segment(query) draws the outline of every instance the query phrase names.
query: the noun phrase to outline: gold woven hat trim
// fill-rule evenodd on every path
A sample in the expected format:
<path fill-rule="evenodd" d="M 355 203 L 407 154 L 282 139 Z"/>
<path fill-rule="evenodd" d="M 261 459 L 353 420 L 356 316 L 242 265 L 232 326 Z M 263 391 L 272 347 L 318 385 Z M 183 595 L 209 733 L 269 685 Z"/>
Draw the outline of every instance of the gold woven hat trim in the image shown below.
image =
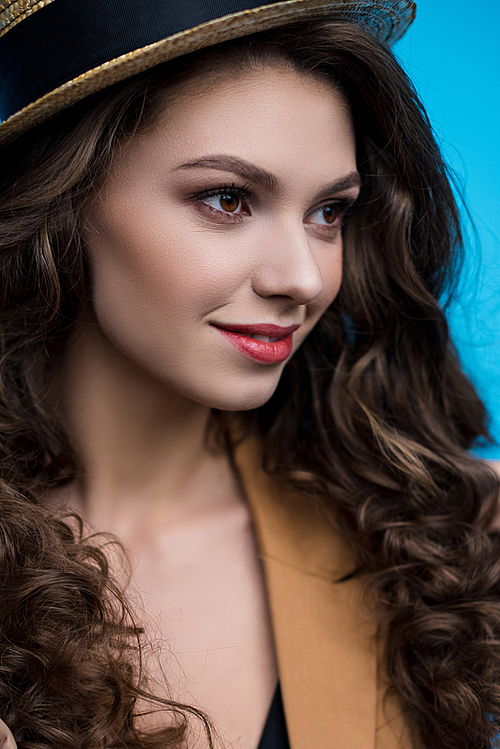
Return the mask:
<path fill-rule="evenodd" d="M 21 21 L 41 8 L 53 2 L 53 0 L 18 0 L 14 2 L 11 0 L 5 0 L 0 3 L 0 36 L 6 33 L 11 28 Z"/>
<path fill-rule="evenodd" d="M 83 98 L 168 60 L 232 39 L 280 26 L 298 20 L 305 20 L 309 18 L 329 17 L 333 20 L 339 12 L 348 17 L 351 12 L 354 20 L 360 7 L 367 4 L 355 0 L 284 0 L 273 4 L 249 9 L 211 20 L 110 60 L 72 79 L 27 105 L 0 124 L 0 146 L 4 145 L 21 133 L 41 123 Z M 12 6 L 18 6 L 18 16 L 12 15 L 10 27 L 54 0 L 23 0 L 13 3 L 5 0 L 0 5 L 4 13 L 10 13 Z M 398 26 L 396 16 L 389 18 L 395 24 L 390 43 L 398 39 L 414 19 L 416 5 L 410 0 L 406 0 L 408 13 Z"/>

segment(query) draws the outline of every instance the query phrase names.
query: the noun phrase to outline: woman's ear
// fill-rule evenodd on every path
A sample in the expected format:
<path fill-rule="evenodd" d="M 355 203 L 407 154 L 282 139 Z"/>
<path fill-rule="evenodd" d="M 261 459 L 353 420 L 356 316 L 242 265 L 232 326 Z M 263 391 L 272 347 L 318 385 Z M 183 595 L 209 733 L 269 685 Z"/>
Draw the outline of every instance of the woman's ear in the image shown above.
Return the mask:
<path fill-rule="evenodd" d="M 0 749 L 17 749 L 17 745 L 15 741 L 12 733 L 6 724 L 0 719 Z"/>

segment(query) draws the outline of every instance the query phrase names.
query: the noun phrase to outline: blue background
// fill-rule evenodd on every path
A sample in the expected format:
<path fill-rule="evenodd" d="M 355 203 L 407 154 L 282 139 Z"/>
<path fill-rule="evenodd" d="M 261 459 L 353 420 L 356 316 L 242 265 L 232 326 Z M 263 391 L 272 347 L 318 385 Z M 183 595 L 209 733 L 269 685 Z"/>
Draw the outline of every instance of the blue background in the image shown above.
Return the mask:
<path fill-rule="evenodd" d="M 459 300 L 449 312 L 452 333 L 464 366 L 490 411 L 492 433 L 499 444 L 476 450 L 486 458 L 500 459 L 500 108 L 500 2 L 496 0 L 481 0 L 473 4 L 468 0 L 417 0 L 417 17 L 403 39 L 395 45 L 394 51 L 416 87 L 426 107 L 446 159 L 462 180 L 466 198 L 477 232 L 475 239 L 464 212 L 464 218 L 468 227 L 467 259 L 461 279 Z"/>

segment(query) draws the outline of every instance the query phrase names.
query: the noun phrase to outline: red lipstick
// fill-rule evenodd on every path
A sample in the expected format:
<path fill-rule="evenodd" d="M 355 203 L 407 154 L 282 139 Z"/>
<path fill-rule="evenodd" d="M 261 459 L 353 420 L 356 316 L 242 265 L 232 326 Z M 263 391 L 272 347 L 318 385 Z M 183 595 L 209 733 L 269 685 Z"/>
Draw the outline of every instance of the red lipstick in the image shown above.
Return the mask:
<path fill-rule="evenodd" d="M 299 324 L 285 327 L 269 324 L 241 325 L 234 324 L 214 325 L 226 339 L 242 352 L 263 363 L 274 364 L 283 362 L 290 356 L 293 344 L 292 335 L 300 326 Z M 251 336 L 261 336 L 272 340 L 260 340 Z"/>

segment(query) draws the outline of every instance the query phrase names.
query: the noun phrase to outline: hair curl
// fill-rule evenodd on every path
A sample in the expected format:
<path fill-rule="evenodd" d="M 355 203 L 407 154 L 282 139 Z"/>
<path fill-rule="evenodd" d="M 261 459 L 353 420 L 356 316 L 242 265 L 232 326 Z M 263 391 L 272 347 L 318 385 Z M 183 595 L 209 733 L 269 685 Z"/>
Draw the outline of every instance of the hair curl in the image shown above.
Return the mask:
<path fill-rule="evenodd" d="M 178 727 L 148 734 L 136 728 L 136 701 L 142 692 L 136 640 L 141 638 L 128 613 L 125 594 L 114 585 L 104 551 L 43 507 L 45 491 L 70 481 L 79 463 L 46 396 L 55 367 L 89 292 L 79 231 L 81 207 L 102 181 L 120 144 L 138 128 L 152 123 L 166 94 L 201 69 L 217 74 L 229 65 L 243 72 L 261 64 L 282 63 L 334 85 L 350 104 L 356 133 L 358 166 L 363 184 L 359 206 L 344 231 L 344 275 L 341 292 L 289 364 L 272 399 L 258 410 L 244 415 L 249 430 L 258 430 L 264 440 L 267 470 L 283 477 L 307 496 L 320 496 L 330 509 L 332 522 L 349 535 L 359 554 L 356 574 L 365 576 L 380 602 L 379 619 L 388 632 L 386 662 L 391 683 L 401 696 L 424 745 L 442 749 L 486 749 L 500 729 L 500 552 L 497 535 L 486 533 L 499 497 L 495 473 L 467 452 L 478 437 L 488 438 L 483 406 L 458 364 L 439 299 L 452 292 L 462 248 L 458 213 L 446 169 L 417 96 L 391 53 L 361 29 L 346 23 L 310 22 L 239 39 L 169 63 L 79 103 L 1 152 L 0 203 L 0 483 L 2 510 L 0 521 L 0 698 L 3 718 L 12 729 L 20 749 L 90 749 L 180 746 L 185 742 L 188 711 L 206 721 L 198 710 L 150 696 L 180 717 Z M 214 413 L 218 428 L 227 437 L 228 414 Z"/>

